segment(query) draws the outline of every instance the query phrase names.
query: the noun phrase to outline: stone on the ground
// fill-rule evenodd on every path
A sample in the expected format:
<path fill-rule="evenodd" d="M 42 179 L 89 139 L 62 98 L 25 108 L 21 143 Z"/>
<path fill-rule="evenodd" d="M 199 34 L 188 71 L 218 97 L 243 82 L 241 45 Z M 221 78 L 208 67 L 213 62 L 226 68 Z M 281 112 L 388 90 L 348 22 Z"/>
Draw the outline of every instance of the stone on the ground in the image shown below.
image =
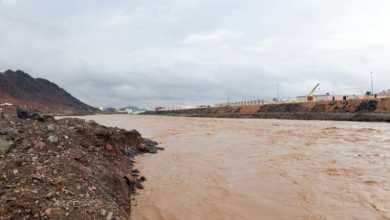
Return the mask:
<path fill-rule="evenodd" d="M 135 182 L 135 185 L 137 189 L 144 189 L 144 188 L 141 183 L 137 182 Z"/>
<path fill-rule="evenodd" d="M 46 146 L 46 144 L 44 142 L 40 141 L 39 141 L 33 146 L 36 148 L 42 148 Z"/>
<path fill-rule="evenodd" d="M 58 137 L 54 136 L 48 136 L 50 137 L 46 140 L 50 143 L 57 143 L 58 141 Z"/>
<path fill-rule="evenodd" d="M 52 214 L 52 209 L 50 208 L 46 210 L 45 209 L 45 214 L 49 216 Z"/>
<path fill-rule="evenodd" d="M 157 153 L 157 149 L 153 146 L 146 146 L 145 148 L 147 152 L 154 154 Z"/>
<path fill-rule="evenodd" d="M 47 128 L 49 131 L 53 131 L 54 129 L 54 125 L 50 124 L 52 125 L 48 125 Z"/>
<path fill-rule="evenodd" d="M 9 152 L 10 148 L 11 148 L 11 144 L 7 141 L 2 139 L 0 139 L 0 153 L 4 154 L 8 152 Z"/>
<path fill-rule="evenodd" d="M 106 219 L 109 220 L 111 220 L 113 216 L 113 212 L 109 212 Z"/>
<path fill-rule="evenodd" d="M 125 177 L 126 181 L 127 179 L 128 184 L 134 184 L 135 182 L 135 180 L 131 174 L 127 174 Z"/>
<path fill-rule="evenodd" d="M 112 151 L 113 149 L 112 145 L 108 144 L 106 146 L 106 150 L 108 151 Z"/>
<path fill-rule="evenodd" d="M 29 118 L 29 112 L 23 110 L 18 107 L 16 110 L 17 112 L 17 116 L 21 119 L 25 119 Z"/>
<path fill-rule="evenodd" d="M 148 138 L 143 138 L 145 145 L 151 146 L 155 146 L 159 144 L 155 141 L 153 141 Z"/>

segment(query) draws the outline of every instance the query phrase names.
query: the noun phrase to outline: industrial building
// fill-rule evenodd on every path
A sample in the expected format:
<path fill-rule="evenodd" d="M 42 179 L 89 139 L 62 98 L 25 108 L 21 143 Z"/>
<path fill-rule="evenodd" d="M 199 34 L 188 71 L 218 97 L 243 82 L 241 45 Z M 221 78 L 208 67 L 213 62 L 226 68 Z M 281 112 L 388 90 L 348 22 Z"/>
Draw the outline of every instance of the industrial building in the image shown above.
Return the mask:
<path fill-rule="evenodd" d="M 156 113 L 158 111 L 163 111 L 176 110 L 191 109 L 199 108 L 202 106 L 193 105 L 189 105 L 191 106 L 181 106 L 165 107 L 156 107 L 155 109 Z"/>
<path fill-rule="evenodd" d="M 378 94 L 378 96 L 383 97 L 389 98 L 390 96 L 390 89 L 386 90 L 384 90 L 384 91 Z"/>
<path fill-rule="evenodd" d="M 372 96 L 362 95 L 354 95 L 356 94 L 350 95 L 332 95 L 326 94 L 324 95 L 312 95 L 313 99 L 313 101 L 332 101 L 334 97 L 335 102 L 336 101 L 344 100 L 344 96 L 345 96 L 345 100 L 358 99 L 362 99 L 373 98 Z M 307 100 L 307 96 L 297 96 L 297 102 L 306 102 Z M 386 96 L 379 94 L 378 94 L 376 98 L 386 98 Z M 389 96 L 390 98 L 390 93 Z"/>
<path fill-rule="evenodd" d="M 228 102 L 218 103 L 213 106 L 217 107 L 232 106 L 240 106 L 251 105 L 255 105 L 268 104 L 273 103 L 273 101 L 269 99 L 259 99 L 257 100 L 250 100 L 244 101 Z"/>

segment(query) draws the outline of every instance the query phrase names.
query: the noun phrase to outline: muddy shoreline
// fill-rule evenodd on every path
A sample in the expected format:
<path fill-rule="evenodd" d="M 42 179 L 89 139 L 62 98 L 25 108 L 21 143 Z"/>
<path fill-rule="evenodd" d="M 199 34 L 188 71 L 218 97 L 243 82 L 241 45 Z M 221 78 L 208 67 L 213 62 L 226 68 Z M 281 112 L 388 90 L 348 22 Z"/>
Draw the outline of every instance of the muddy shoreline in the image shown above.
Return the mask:
<path fill-rule="evenodd" d="M 368 113 L 364 114 L 360 113 L 349 113 L 351 114 L 341 113 L 280 113 L 276 112 L 274 113 L 235 113 L 213 114 L 177 114 L 173 113 L 169 114 L 147 114 L 150 115 L 168 116 L 191 117 L 216 118 L 247 118 L 270 119 L 274 119 L 297 120 L 314 120 L 337 121 L 343 121 L 366 122 L 390 122 L 390 114 L 382 114 Z"/>
<path fill-rule="evenodd" d="M 366 100 L 325 101 L 301 103 L 289 103 L 266 105 L 238 106 L 204 108 L 175 110 L 169 111 L 151 111 L 142 113 L 148 115 L 174 116 L 195 117 L 224 118 L 250 118 L 273 119 L 306 120 L 317 120 L 340 121 L 373 122 L 390 122 L 390 99 L 368 99 Z"/>
<path fill-rule="evenodd" d="M 277 119 L 300 120 L 316 120 L 339 121 L 345 121 L 368 122 L 390 122 L 390 114 L 365 114 L 359 113 L 355 114 L 331 113 L 281 113 L 275 112 L 277 113 L 265 113 L 243 114 L 232 114 L 226 113 L 228 114 L 210 115 L 182 115 L 188 117 L 199 117 L 222 118 L 250 118 L 271 119 Z"/>

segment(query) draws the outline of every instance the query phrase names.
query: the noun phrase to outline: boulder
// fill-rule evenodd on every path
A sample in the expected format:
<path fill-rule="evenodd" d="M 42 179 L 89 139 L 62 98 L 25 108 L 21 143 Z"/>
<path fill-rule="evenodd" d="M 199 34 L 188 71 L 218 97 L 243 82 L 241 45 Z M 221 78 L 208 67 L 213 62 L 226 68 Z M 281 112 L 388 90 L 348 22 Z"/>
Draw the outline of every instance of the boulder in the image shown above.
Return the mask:
<path fill-rule="evenodd" d="M 141 183 L 137 182 L 135 182 L 135 187 L 138 189 L 144 189 L 144 188 Z"/>
<path fill-rule="evenodd" d="M 21 119 L 36 119 L 40 118 L 39 114 L 35 113 L 31 114 L 27 111 L 25 111 L 23 110 L 18 107 L 16 110 L 17 114 L 17 116 Z"/>
<path fill-rule="evenodd" d="M 17 116 L 21 119 L 28 119 L 29 117 L 29 112 L 23 110 L 18 107 L 16 110 L 17 112 Z"/>
<path fill-rule="evenodd" d="M 155 146 L 159 144 L 155 141 L 153 141 L 148 138 L 143 138 L 143 140 L 145 144 L 146 145 L 151 146 Z"/>
<path fill-rule="evenodd" d="M 146 152 L 152 153 L 153 154 L 157 153 L 157 149 L 155 147 L 151 146 L 146 146 L 145 148 Z"/>
<path fill-rule="evenodd" d="M 142 143 L 140 144 L 136 147 L 140 150 L 144 150 L 145 148 L 145 144 Z"/>
<path fill-rule="evenodd" d="M 136 183 L 135 182 L 135 180 L 131 174 L 127 174 L 125 177 L 126 180 L 129 185 L 132 184 Z"/>

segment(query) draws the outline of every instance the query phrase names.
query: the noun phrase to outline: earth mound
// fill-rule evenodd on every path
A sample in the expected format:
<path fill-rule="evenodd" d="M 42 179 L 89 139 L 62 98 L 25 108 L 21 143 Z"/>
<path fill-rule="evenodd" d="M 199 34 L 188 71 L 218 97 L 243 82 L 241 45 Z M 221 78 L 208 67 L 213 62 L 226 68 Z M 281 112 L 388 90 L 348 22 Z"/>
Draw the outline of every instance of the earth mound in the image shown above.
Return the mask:
<path fill-rule="evenodd" d="M 146 177 L 139 177 L 139 171 L 134 168 L 134 156 L 148 152 L 148 148 L 152 150 L 157 143 L 144 138 L 135 130 L 128 131 L 123 129 L 102 126 L 93 121 L 70 118 L 56 120 L 50 116 L 39 116 L 34 119 L 20 119 L 15 116 L 10 117 L 1 119 L 0 138 L 0 219 L 128 219 L 131 211 L 132 202 L 136 189 L 143 189 L 142 182 L 146 181 Z"/>

